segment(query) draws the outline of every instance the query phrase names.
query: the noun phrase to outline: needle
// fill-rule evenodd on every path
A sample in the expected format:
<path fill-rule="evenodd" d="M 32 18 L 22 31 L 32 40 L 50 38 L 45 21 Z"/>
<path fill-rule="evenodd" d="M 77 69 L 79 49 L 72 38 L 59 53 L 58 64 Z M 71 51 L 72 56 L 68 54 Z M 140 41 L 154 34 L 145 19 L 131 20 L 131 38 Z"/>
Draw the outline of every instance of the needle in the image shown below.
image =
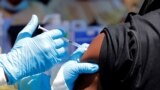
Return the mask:
<path fill-rule="evenodd" d="M 66 38 L 63 38 L 64 40 L 77 47 L 80 47 L 80 44 L 77 43 Z M 48 30 L 47 29 L 42 27 L 42 25 L 41 27 L 39 24 L 38 29 L 40 29 L 45 32 L 50 31 Z"/>

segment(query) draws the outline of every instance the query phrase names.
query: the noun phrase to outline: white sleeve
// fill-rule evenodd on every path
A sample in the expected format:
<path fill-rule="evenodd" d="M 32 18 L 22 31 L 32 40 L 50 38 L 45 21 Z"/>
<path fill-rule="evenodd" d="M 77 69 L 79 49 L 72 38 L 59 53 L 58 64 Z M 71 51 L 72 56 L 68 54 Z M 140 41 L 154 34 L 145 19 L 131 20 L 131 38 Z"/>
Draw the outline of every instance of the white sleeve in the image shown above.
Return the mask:
<path fill-rule="evenodd" d="M 63 69 L 64 68 L 60 66 L 62 65 L 57 65 L 52 69 L 51 82 L 51 86 L 52 90 L 69 90 L 64 79 Z"/>
<path fill-rule="evenodd" d="M 7 84 L 6 79 L 3 68 L 1 66 L 0 69 L 0 85 L 6 85 Z"/>

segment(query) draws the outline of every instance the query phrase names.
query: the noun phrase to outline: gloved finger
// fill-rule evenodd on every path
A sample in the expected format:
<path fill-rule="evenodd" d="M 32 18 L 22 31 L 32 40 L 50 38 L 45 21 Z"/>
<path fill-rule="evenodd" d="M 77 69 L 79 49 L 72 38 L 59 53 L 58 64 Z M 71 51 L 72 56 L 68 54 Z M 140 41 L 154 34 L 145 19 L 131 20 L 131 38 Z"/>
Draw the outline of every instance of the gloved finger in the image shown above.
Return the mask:
<path fill-rule="evenodd" d="M 52 39 L 56 39 L 64 37 L 65 34 L 63 30 L 58 29 L 55 29 L 51 30 L 47 32 L 44 32 L 48 34 L 46 35 L 50 35 L 48 36 L 52 37 Z"/>
<path fill-rule="evenodd" d="M 66 49 L 63 47 L 56 49 L 58 55 L 56 56 L 60 57 L 66 55 Z"/>
<path fill-rule="evenodd" d="M 79 52 L 84 53 L 87 49 L 89 46 L 89 44 L 85 43 L 84 42 L 81 46 L 76 49 L 77 50 L 73 52 L 73 54 Z"/>
<path fill-rule="evenodd" d="M 32 17 L 30 21 L 23 29 L 18 35 L 16 41 L 16 42 L 21 39 L 27 37 L 31 37 L 33 33 L 36 29 L 38 25 L 38 17 L 36 15 L 32 15 Z"/>
<path fill-rule="evenodd" d="M 74 68 L 75 72 L 75 73 L 79 74 L 86 73 L 94 73 L 98 71 L 99 67 L 97 64 L 87 63 L 77 63 L 75 70 Z"/>
<path fill-rule="evenodd" d="M 74 51 L 70 58 L 70 59 L 75 60 L 79 59 L 84 53 L 87 49 L 89 46 L 89 44 L 85 43 L 83 44 L 77 49 L 75 50 L 77 51 Z"/>
<path fill-rule="evenodd" d="M 55 48 L 57 48 L 66 47 L 68 45 L 66 41 L 64 39 L 60 38 L 54 40 Z"/>
<path fill-rule="evenodd" d="M 70 60 L 74 60 L 79 62 L 81 57 L 82 57 L 83 53 L 81 52 L 76 52 L 75 54 L 71 55 Z"/>
<path fill-rule="evenodd" d="M 62 59 L 64 61 L 69 60 L 67 59 L 69 54 L 67 52 L 63 52 L 65 53 L 60 53 L 62 54 L 58 55 L 58 58 Z"/>
<path fill-rule="evenodd" d="M 77 49 L 82 48 L 84 48 L 84 50 L 88 50 L 86 49 L 90 46 L 89 45 L 88 43 L 84 43 Z"/>

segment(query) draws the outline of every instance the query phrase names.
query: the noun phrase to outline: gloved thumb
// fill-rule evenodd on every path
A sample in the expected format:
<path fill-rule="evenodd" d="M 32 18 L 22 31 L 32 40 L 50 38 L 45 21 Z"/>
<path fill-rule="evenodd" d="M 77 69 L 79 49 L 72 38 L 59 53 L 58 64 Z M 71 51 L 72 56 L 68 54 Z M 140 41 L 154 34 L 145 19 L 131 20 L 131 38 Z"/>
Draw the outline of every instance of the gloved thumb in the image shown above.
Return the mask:
<path fill-rule="evenodd" d="M 74 51 L 70 58 L 71 60 L 75 60 L 79 62 L 79 60 L 84 53 L 87 49 L 89 46 L 89 44 L 85 43 L 84 43 Z"/>
<path fill-rule="evenodd" d="M 73 86 L 75 81 L 79 75 L 80 74 L 91 74 L 97 72 L 99 68 L 97 64 L 87 63 L 78 63 L 76 62 L 75 64 L 75 61 L 70 61 L 66 62 L 70 64 L 66 64 L 66 67 L 64 67 L 64 70 L 63 74 L 64 72 L 64 77 L 66 84 L 69 89 L 66 90 L 73 90 Z M 68 69 L 70 70 L 67 70 Z"/>
<path fill-rule="evenodd" d="M 21 39 L 28 37 L 31 37 L 33 33 L 36 29 L 38 25 L 38 17 L 36 15 L 32 15 L 32 17 L 29 23 L 24 27 L 22 31 L 21 30 L 17 37 L 16 42 Z"/>
<path fill-rule="evenodd" d="M 87 63 L 77 63 L 77 66 L 75 70 L 77 71 L 74 71 L 78 74 L 80 74 L 84 73 L 89 74 L 94 73 L 98 71 L 99 67 L 97 64 Z"/>

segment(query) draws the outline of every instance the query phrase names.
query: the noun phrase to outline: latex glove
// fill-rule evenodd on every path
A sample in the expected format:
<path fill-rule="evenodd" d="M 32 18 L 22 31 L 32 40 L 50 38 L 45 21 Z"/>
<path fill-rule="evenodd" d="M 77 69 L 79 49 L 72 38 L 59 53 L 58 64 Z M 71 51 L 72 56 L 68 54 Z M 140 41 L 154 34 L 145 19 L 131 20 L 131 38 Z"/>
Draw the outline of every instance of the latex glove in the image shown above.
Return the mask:
<path fill-rule="evenodd" d="M 0 55 L 0 67 L 2 67 L 6 75 L 8 80 L 8 84 L 12 84 L 18 80 L 26 76 L 31 75 L 42 72 L 49 69 L 50 68 L 55 64 L 62 61 L 61 57 L 66 57 L 66 53 L 65 49 L 66 43 L 62 38 L 64 35 L 64 33 L 60 30 L 57 29 L 46 32 L 43 33 L 32 38 L 33 37 L 31 37 L 36 28 L 38 24 L 38 19 L 36 15 L 33 15 L 31 20 L 25 28 L 18 34 L 15 45 L 14 46 L 10 52 L 6 54 Z"/>
<path fill-rule="evenodd" d="M 24 78 L 18 82 L 18 90 L 51 90 L 50 80 L 51 82 L 52 80 L 52 78 L 56 76 L 62 64 L 58 64 L 53 67 L 52 68 L 52 69 L 44 73 L 39 74 L 31 76 Z M 88 44 L 84 44 L 82 45 L 72 54 L 70 58 L 75 59 L 77 61 L 79 61 L 79 57 L 81 57 L 81 56 L 87 49 L 89 45 Z M 75 64 L 74 61 L 73 64 Z M 51 77 L 50 79 L 50 74 L 51 76 Z M 70 62 L 65 62 L 68 63 Z M 49 73 L 53 73 L 51 74 Z M 76 63 L 77 65 L 77 62 Z M 70 74 L 70 71 L 69 72 Z"/>
<path fill-rule="evenodd" d="M 86 50 L 88 46 L 87 44 L 84 44 L 76 50 L 71 57 L 70 60 L 63 64 L 60 69 L 57 75 L 53 81 L 52 85 L 52 89 L 55 90 L 72 90 L 74 85 L 75 80 L 76 80 L 79 75 L 79 74 L 86 73 L 93 73 L 97 72 L 99 68 L 97 64 L 85 63 L 79 63 L 79 61 L 81 57 Z"/>
<path fill-rule="evenodd" d="M 20 81 L 18 83 L 18 90 L 51 90 L 50 81 L 50 76 L 43 73 L 34 75 L 24 78 Z"/>

